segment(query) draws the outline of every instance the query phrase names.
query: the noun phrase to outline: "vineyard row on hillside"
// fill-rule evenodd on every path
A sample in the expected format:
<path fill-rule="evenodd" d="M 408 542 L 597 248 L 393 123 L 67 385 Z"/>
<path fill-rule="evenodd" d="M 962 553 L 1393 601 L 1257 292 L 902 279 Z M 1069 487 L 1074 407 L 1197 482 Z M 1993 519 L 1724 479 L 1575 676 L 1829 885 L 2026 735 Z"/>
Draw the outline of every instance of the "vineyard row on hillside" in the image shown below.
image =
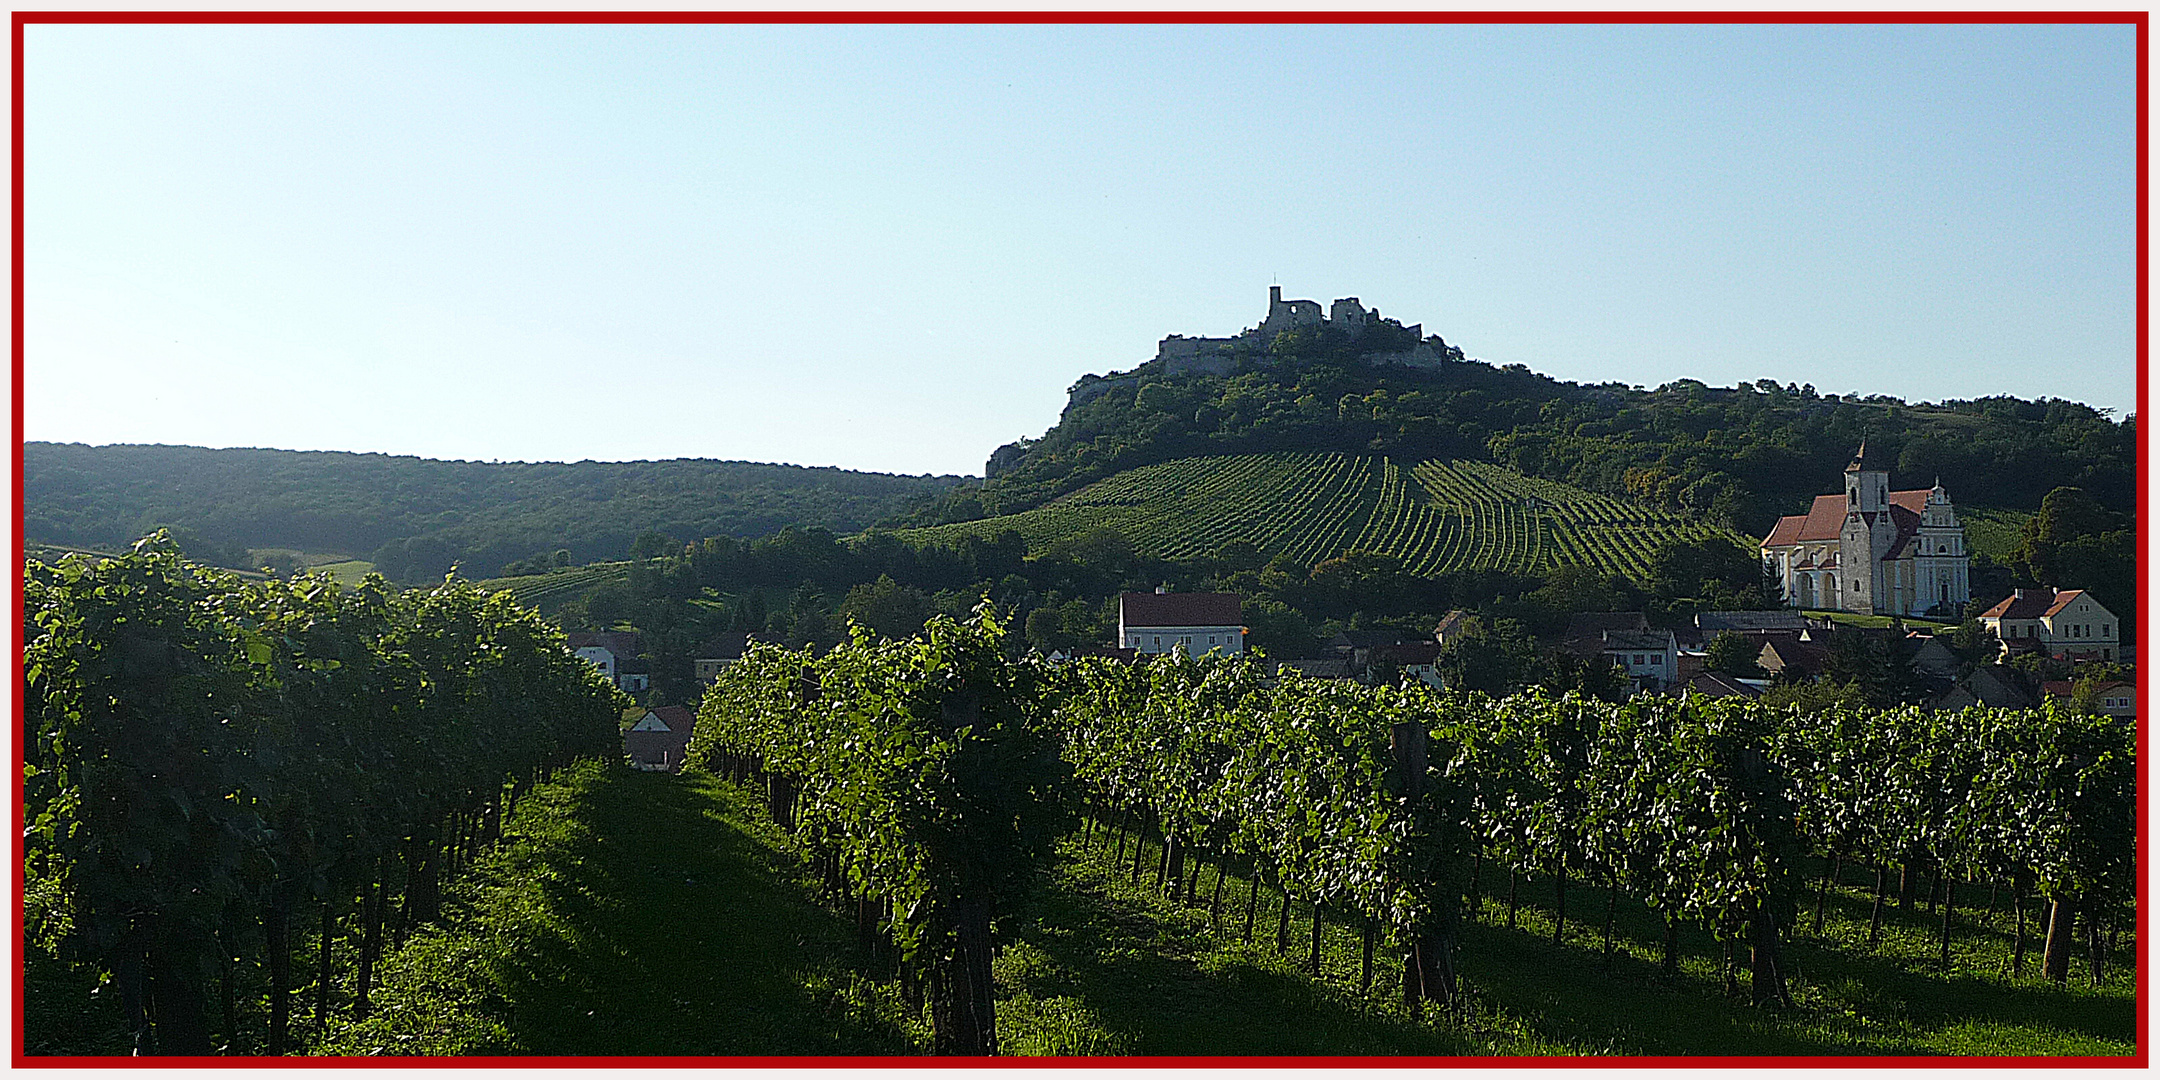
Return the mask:
<path fill-rule="evenodd" d="M 1378 456 L 1288 453 L 1190 458 L 1143 467 L 1106 479 L 1042 507 L 1010 516 L 902 532 L 916 540 L 946 540 L 1016 528 L 1035 552 L 1098 527 L 1115 528 L 1144 555 L 1177 560 L 1210 556 L 1234 541 L 1250 542 L 1267 558 L 1285 555 L 1306 566 L 1355 550 L 1390 555 L 1421 576 L 1477 568 L 1531 575 L 1565 565 L 1585 565 L 1646 580 L 1652 554 L 1665 542 L 1722 538 L 1745 547 L 1749 540 L 1698 519 L 1529 477 L 1483 462 L 1432 460 L 1406 464 Z"/>

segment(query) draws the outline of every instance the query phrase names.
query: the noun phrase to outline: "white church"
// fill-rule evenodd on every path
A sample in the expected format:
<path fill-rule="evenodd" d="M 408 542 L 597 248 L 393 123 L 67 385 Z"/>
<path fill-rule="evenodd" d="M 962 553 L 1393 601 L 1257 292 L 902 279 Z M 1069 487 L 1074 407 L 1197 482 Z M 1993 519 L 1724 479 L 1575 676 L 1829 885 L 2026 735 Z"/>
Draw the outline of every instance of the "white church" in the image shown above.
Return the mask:
<path fill-rule="evenodd" d="M 1845 471 L 1845 494 L 1817 496 L 1807 514 L 1783 517 L 1761 545 L 1763 558 L 1778 575 L 1788 604 L 1805 609 L 1956 618 L 1970 599 L 1965 536 L 1939 478 L 1931 489 L 1890 491 L 1888 470 L 1868 457 L 1865 442 Z"/>

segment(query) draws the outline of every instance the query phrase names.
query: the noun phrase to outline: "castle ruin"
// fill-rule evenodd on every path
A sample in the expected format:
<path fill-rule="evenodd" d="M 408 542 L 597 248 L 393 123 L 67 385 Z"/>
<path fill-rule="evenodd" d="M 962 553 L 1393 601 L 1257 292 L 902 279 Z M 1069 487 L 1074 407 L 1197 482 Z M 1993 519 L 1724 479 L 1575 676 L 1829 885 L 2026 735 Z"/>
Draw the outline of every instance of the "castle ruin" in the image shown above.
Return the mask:
<path fill-rule="evenodd" d="M 1363 354 L 1364 363 L 1437 370 L 1446 359 L 1461 360 L 1461 353 L 1437 339 L 1423 339 L 1421 323 L 1406 327 L 1364 307 L 1356 296 L 1336 299 L 1326 310 L 1314 300 L 1283 298 L 1281 285 L 1270 286 L 1268 315 L 1259 324 L 1230 337 L 1188 337 L 1173 333 L 1160 341 L 1156 358 L 1131 371 L 1107 376 L 1086 375 L 1069 390 L 1069 408 L 1117 386 L 1130 384 L 1147 374 L 1172 375 L 1190 373 L 1230 375 L 1242 360 L 1267 357 L 1267 348 L 1282 332 L 1331 329 L 1353 337 L 1375 324 L 1396 325 L 1418 344 L 1406 351 Z"/>

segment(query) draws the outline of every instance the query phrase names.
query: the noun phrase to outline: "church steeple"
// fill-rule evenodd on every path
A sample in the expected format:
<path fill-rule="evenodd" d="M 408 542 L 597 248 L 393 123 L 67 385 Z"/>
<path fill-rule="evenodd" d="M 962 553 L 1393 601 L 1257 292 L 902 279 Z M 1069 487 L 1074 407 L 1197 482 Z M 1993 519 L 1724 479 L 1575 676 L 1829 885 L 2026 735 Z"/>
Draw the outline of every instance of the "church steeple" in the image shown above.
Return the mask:
<path fill-rule="evenodd" d="M 1851 461 L 1846 468 L 1846 472 L 1882 471 L 1887 472 L 1880 461 L 1870 459 L 1866 443 L 1863 439 Z"/>
<path fill-rule="evenodd" d="M 1864 439 L 1845 471 L 1848 512 L 1871 513 L 1887 510 L 1889 503 L 1889 473 L 1876 461 L 1870 459 Z"/>

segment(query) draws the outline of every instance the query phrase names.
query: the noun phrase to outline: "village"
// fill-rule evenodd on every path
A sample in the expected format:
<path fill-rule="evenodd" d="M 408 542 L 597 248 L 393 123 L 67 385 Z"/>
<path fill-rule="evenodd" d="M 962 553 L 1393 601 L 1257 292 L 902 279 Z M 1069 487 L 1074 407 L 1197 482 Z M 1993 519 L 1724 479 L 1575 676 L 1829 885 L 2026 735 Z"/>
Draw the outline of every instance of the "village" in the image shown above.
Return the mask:
<path fill-rule="evenodd" d="M 1645 611 L 1578 611 L 1561 634 L 1539 643 L 1547 654 L 1605 671 L 1629 694 L 1757 698 L 1774 689 L 1818 682 L 1833 674 L 1838 654 L 1884 657 L 1898 680 L 1929 710 L 2036 707 L 2049 700 L 2128 718 L 2136 713 L 2135 679 L 2091 677 L 2090 670 L 2120 673 L 2133 662 L 2120 640 L 2120 618 L 2081 588 L 2020 588 L 1971 614 L 1985 638 L 1959 641 L 1956 622 L 1973 611 L 1966 539 L 1945 486 L 1892 491 L 1889 472 L 1862 444 L 1845 470 L 1844 492 L 1817 496 L 1807 514 L 1783 517 L 1759 546 L 1764 567 L 1776 576 L 1788 604 L 1780 610 L 1701 611 L 1681 625 L 1655 626 Z M 1162 654 L 1239 656 L 1247 654 L 1244 597 L 1227 592 L 1177 592 L 1162 588 L 1120 594 L 1114 641 L 1044 654 L 1054 664 L 1092 656 L 1130 663 Z M 1450 689 L 1442 660 L 1450 645 L 1480 626 L 1478 615 L 1455 609 L 1439 620 L 1426 638 L 1372 630 L 1343 630 L 1318 655 L 1266 658 L 1275 675 L 1370 684 L 1412 681 L 1439 690 Z M 625 751 L 637 769 L 673 772 L 684 762 L 696 716 L 689 705 L 634 706 L 625 717 Z M 569 646 L 625 692 L 637 695 L 651 686 L 642 636 L 633 631 L 572 632 Z M 709 685 L 761 637 L 752 631 L 706 640 L 693 661 L 698 685 Z M 1271 319 L 1317 316 L 1281 302 L 1278 289 Z"/>

